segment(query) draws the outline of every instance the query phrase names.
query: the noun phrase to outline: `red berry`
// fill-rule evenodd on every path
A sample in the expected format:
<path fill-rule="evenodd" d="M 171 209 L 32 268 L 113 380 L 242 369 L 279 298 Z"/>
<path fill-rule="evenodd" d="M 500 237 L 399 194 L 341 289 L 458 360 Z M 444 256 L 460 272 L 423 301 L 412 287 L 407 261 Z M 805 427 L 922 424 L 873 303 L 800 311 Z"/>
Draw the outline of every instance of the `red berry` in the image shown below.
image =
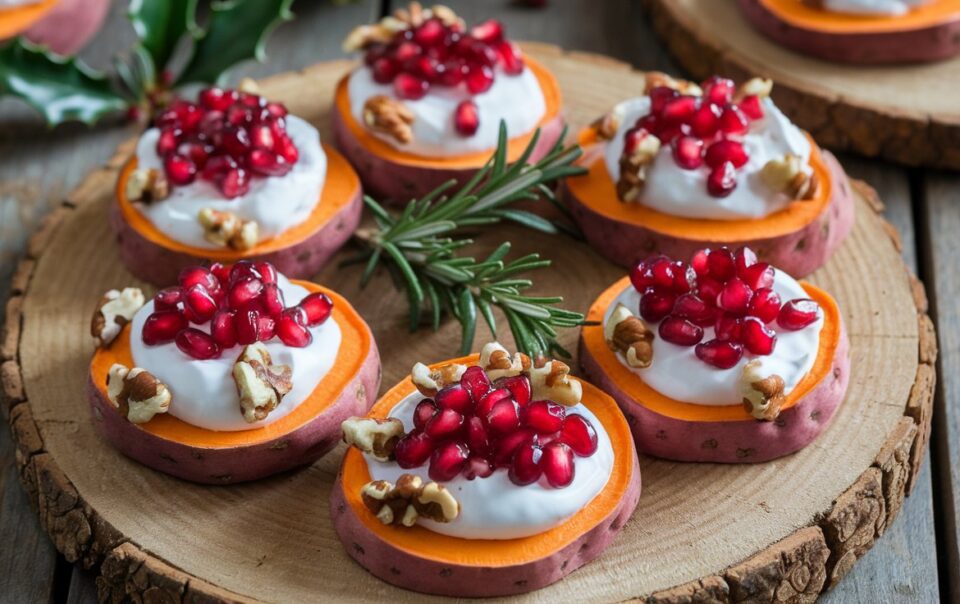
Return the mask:
<path fill-rule="evenodd" d="M 740 342 L 741 334 L 742 320 L 730 314 L 724 313 L 717 318 L 715 325 L 715 335 L 718 340 Z"/>
<path fill-rule="evenodd" d="M 285 345 L 300 348 L 308 346 L 312 341 L 312 333 L 306 328 L 307 319 L 305 311 L 298 307 L 292 307 L 283 311 L 276 323 L 276 334 Z"/>
<path fill-rule="evenodd" d="M 430 457 L 434 450 L 434 444 L 431 438 L 422 432 L 414 430 L 399 439 L 396 445 L 394 452 L 397 463 L 401 468 L 406 469 L 418 467 L 424 464 Z"/>
<path fill-rule="evenodd" d="M 777 323 L 781 328 L 792 331 L 802 329 L 816 321 L 819 313 L 819 305 L 813 299 L 793 299 L 784 304 L 779 313 L 777 319 Z"/>
<path fill-rule="evenodd" d="M 460 384 L 454 384 L 441 389 L 435 396 L 435 400 L 438 407 L 446 409 L 451 409 L 459 413 L 464 414 L 468 412 L 472 405 L 472 401 L 468 392 Z"/>
<path fill-rule="evenodd" d="M 728 369 L 736 365 L 742 357 L 743 351 L 742 346 L 738 343 L 727 340 L 715 339 L 697 344 L 695 348 L 695 353 L 697 357 L 706 363 L 721 369 Z"/>
<path fill-rule="evenodd" d="M 401 99 L 416 100 L 424 97 L 429 89 L 429 83 L 425 80 L 419 77 L 406 73 L 400 73 L 394 78 L 393 83 L 395 92 Z"/>
<path fill-rule="evenodd" d="M 738 316 L 746 314 L 753 295 L 753 290 L 741 280 L 737 278 L 733 278 L 724 285 L 717 299 L 717 304 L 721 309 Z"/>
<path fill-rule="evenodd" d="M 221 351 L 220 347 L 209 334 L 195 328 L 187 328 L 180 331 L 176 336 L 175 341 L 177 346 L 181 351 L 195 359 L 204 360 L 218 357 Z"/>
<path fill-rule="evenodd" d="M 704 158 L 705 163 L 712 168 L 716 168 L 720 166 L 725 162 L 729 162 L 733 164 L 734 168 L 739 168 L 746 164 L 749 158 L 741 143 L 733 140 L 724 139 L 711 144 L 707 149 Z"/>
<path fill-rule="evenodd" d="M 464 418 L 461 414 L 451 409 L 441 409 L 426 422 L 424 432 L 434 440 L 441 440 L 453 437 L 459 434 L 463 426 Z"/>
<path fill-rule="evenodd" d="M 657 288 L 649 288 L 642 296 L 640 300 L 639 309 L 640 314 L 646 321 L 653 322 L 658 322 L 671 312 L 675 303 L 676 297 L 672 292 Z"/>
<path fill-rule="evenodd" d="M 750 352 L 757 355 L 768 355 L 772 353 L 775 347 L 777 338 L 773 330 L 769 329 L 761 320 L 755 317 L 746 317 L 743 321 L 741 332 L 741 341 L 746 349 Z"/>
<path fill-rule="evenodd" d="M 701 139 L 691 136 L 681 136 L 674 140 L 672 147 L 673 158 L 679 167 L 689 170 L 695 169 L 701 166 L 703 162 L 702 154 L 704 145 Z"/>
<path fill-rule="evenodd" d="M 562 488 L 568 486 L 572 483 L 575 476 L 575 468 L 572 449 L 562 442 L 553 442 L 544 446 L 542 450 L 542 456 L 539 464 L 544 476 L 553 488 Z"/>
<path fill-rule="evenodd" d="M 775 320 L 780 312 L 781 302 L 779 295 L 773 290 L 765 287 L 756 290 L 750 304 L 748 312 L 751 315 L 756 317 L 765 323 L 771 322 Z"/>
<path fill-rule="evenodd" d="M 307 326 L 313 326 L 321 324 L 328 320 L 332 312 L 333 306 L 333 302 L 326 294 L 319 292 L 315 292 L 306 296 L 298 305 L 301 308 L 307 313 Z"/>
<path fill-rule="evenodd" d="M 234 322 L 234 314 L 230 311 L 218 311 L 214 316 L 211 322 L 211 335 L 216 343 L 220 345 L 223 349 L 231 348 L 237 344 L 237 337 Z"/>
<path fill-rule="evenodd" d="M 491 431 L 497 434 L 509 434 L 516 430 L 519 425 L 518 410 L 517 404 L 511 398 L 504 398 L 495 403 L 485 417 L 487 424 Z"/>
<path fill-rule="evenodd" d="M 718 76 L 712 76 L 701 84 L 704 94 L 704 99 L 710 102 L 718 105 L 722 105 L 731 101 L 736 86 L 732 80 Z"/>
<path fill-rule="evenodd" d="M 464 100 L 459 103 L 455 110 L 454 117 L 454 123 L 456 131 L 463 136 L 471 136 L 476 133 L 479 126 L 479 121 L 478 108 L 475 102 L 471 100 Z"/>
<path fill-rule="evenodd" d="M 433 400 L 429 399 L 423 399 L 416 407 L 413 416 L 414 428 L 422 431 L 429 420 L 435 416 L 438 411 L 437 407 Z"/>
<path fill-rule="evenodd" d="M 561 432 L 560 441 L 568 445 L 579 457 L 587 457 L 593 455 L 596 451 L 598 447 L 598 438 L 597 433 L 591 422 L 584 416 L 577 414 L 568 414 L 565 418 Z"/>
<path fill-rule="evenodd" d="M 702 340 L 704 333 L 701 327 L 686 319 L 678 317 L 668 316 L 659 325 L 658 332 L 661 338 L 666 341 L 681 346 L 691 346 L 697 344 Z"/>
<path fill-rule="evenodd" d="M 693 323 L 702 327 L 713 324 L 716 319 L 717 313 L 716 308 L 708 304 L 696 294 L 690 293 L 686 293 L 677 298 L 672 311 L 673 316 L 680 318 L 687 319 Z"/>
<path fill-rule="evenodd" d="M 188 158 L 172 154 L 166 156 L 164 160 L 164 171 L 172 184 L 181 186 L 190 184 L 195 180 L 197 172 L 197 167 L 195 163 Z"/>
<path fill-rule="evenodd" d="M 736 187 L 737 183 L 734 165 L 731 162 L 727 161 L 722 163 L 711 171 L 707 179 L 707 189 L 709 194 L 715 197 L 725 197 L 731 193 Z"/>
<path fill-rule="evenodd" d="M 248 345 L 258 341 L 259 333 L 259 322 L 260 314 L 258 310 L 249 309 L 236 312 L 233 320 L 237 343 L 241 345 Z"/>
<path fill-rule="evenodd" d="M 428 474 L 431 480 L 440 482 L 452 480 L 459 474 L 466 464 L 469 454 L 467 447 L 461 443 L 451 441 L 439 445 L 433 452 L 430 459 Z"/>
<path fill-rule="evenodd" d="M 153 312 L 147 317 L 142 330 L 142 336 L 143 342 L 147 345 L 156 345 L 172 341 L 181 330 L 187 328 L 188 322 L 183 314 L 176 310 L 163 310 Z"/>
<path fill-rule="evenodd" d="M 474 95 L 483 93 L 490 89 L 493 83 L 494 77 L 493 71 L 489 66 L 480 64 L 475 64 L 470 66 L 465 78 L 465 82 L 469 92 Z"/>
<path fill-rule="evenodd" d="M 540 478 L 542 471 L 540 464 L 542 456 L 542 450 L 538 444 L 532 443 L 528 443 L 519 447 L 514 456 L 508 474 L 509 478 L 513 483 L 521 486 L 534 483 Z"/>
<path fill-rule="evenodd" d="M 481 418 L 477 416 L 472 416 L 467 419 L 465 424 L 466 442 L 472 453 L 480 455 L 485 455 L 489 452 L 490 442 L 488 431 Z"/>
<path fill-rule="evenodd" d="M 184 299 L 186 315 L 192 323 L 201 324 L 208 322 L 212 318 L 218 307 L 217 303 L 204 286 L 200 284 L 195 284 L 187 289 L 184 293 Z"/>
<path fill-rule="evenodd" d="M 545 434 L 558 432 L 562 428 L 565 416 L 565 406 L 546 400 L 539 400 L 531 403 L 523 408 L 521 412 L 521 423 L 525 426 L 534 430 L 538 433 Z"/>
<path fill-rule="evenodd" d="M 471 366 L 466 369 L 462 375 L 460 383 L 468 392 L 474 402 L 478 402 L 490 389 L 490 382 L 488 377 L 481 367 L 477 366 Z"/>
<path fill-rule="evenodd" d="M 509 390 L 514 400 L 522 407 L 526 405 L 530 402 L 532 394 L 532 387 L 528 376 L 522 375 L 501 378 L 493 384 L 498 388 L 505 388 Z"/>

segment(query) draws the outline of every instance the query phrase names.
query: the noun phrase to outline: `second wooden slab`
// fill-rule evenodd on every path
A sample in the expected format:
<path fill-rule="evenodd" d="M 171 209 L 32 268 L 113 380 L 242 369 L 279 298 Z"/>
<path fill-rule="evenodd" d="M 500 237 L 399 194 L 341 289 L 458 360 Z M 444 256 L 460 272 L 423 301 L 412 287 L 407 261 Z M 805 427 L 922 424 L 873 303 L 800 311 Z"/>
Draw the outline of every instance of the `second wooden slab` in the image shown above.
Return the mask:
<path fill-rule="evenodd" d="M 680 64 L 694 76 L 701 79 L 718 72 L 739 79 L 756 75 L 773 78 L 775 84 L 773 96 L 777 103 L 798 125 L 811 132 L 821 145 L 888 159 L 904 164 L 960 169 L 960 105 L 957 101 L 956 86 L 960 79 L 960 57 L 941 62 L 915 65 L 873 66 L 841 65 L 806 57 L 779 45 L 756 30 L 745 20 L 735 0 L 647 0 L 655 30 Z"/>

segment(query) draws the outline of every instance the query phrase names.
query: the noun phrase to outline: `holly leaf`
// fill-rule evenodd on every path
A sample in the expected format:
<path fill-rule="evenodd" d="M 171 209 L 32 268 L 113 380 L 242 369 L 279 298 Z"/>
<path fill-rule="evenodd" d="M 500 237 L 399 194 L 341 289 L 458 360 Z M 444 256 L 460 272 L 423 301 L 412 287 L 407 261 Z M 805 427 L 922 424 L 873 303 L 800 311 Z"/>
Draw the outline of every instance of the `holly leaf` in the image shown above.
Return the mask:
<path fill-rule="evenodd" d="M 128 12 L 128 17 L 139 39 L 139 43 L 152 59 L 157 72 L 162 70 L 170 59 L 179 41 L 184 34 L 197 28 L 195 19 L 197 0 L 131 0 Z"/>
<path fill-rule="evenodd" d="M 107 78 L 75 58 L 59 56 L 42 47 L 31 44 L 19 38 L 0 48 L 0 95 L 12 95 L 22 99 L 43 115 L 51 126 L 68 121 L 82 121 L 90 126 L 105 115 L 127 109 L 131 101 L 115 91 Z"/>
<path fill-rule="evenodd" d="M 205 29 L 195 35 L 195 43 L 191 57 L 178 79 L 177 84 L 193 82 L 216 83 L 227 69 L 242 61 L 253 58 L 263 63 L 265 56 L 265 44 L 272 30 L 283 22 L 291 20 L 293 16 L 289 9 L 294 0 L 222 0 L 211 4 L 211 12 Z"/>

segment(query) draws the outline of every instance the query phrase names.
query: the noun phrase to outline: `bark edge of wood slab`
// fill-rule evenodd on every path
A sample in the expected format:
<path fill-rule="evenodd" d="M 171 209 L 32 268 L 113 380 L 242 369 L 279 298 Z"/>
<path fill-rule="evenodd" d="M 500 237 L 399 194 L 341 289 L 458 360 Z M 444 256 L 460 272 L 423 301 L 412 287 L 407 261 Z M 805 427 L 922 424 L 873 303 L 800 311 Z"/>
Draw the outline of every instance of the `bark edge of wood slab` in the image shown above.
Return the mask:
<path fill-rule="evenodd" d="M 216 556 L 180 558 L 153 534 L 135 534 L 136 525 L 111 507 L 94 505 L 105 497 L 103 478 L 79 484 L 71 472 L 108 472 L 107 462 L 119 464 L 132 494 L 138 486 L 184 484 L 130 462 L 97 439 L 83 403 L 84 380 L 93 346 L 86 331 L 89 309 L 43 308 L 44 297 L 63 291 L 50 277 L 59 276 L 76 288 L 62 303 L 86 297 L 93 303 L 107 284 L 117 287 L 130 281 L 116 257 L 103 254 L 107 267 L 64 252 L 74 246 L 115 253 L 112 242 L 84 242 L 83 235 L 110 232 L 104 220 L 118 172 L 129 155 L 129 144 L 104 167 L 95 171 L 42 221 L 15 273 L 0 346 L 0 386 L 15 445 L 18 474 L 44 529 L 68 561 L 99 570 L 100 600 L 155 598 L 168 600 L 247 601 L 255 598 L 240 593 L 263 588 L 247 578 L 276 570 L 277 549 L 257 560 L 239 541 L 235 550 L 244 550 L 243 582 L 218 574 L 214 579 L 189 572 L 188 567 L 222 568 L 229 549 Z M 911 335 L 885 338 L 903 354 L 887 363 L 872 363 L 876 375 L 857 376 L 857 358 L 870 352 L 859 347 L 872 329 L 883 329 L 862 312 L 848 322 L 854 366 L 847 403 L 840 408 L 834 427 L 838 426 L 846 408 L 873 412 L 883 427 L 871 436 L 869 450 L 861 451 L 862 466 L 851 467 L 813 509 L 803 509 L 803 518 L 754 549 L 715 566 L 668 575 L 683 578 L 628 591 L 627 581 L 649 584 L 645 568 L 658 560 L 638 565 L 635 549 L 645 533 L 655 533 L 667 518 L 644 516 L 644 501 L 658 502 L 658 481 L 669 480 L 674 489 L 659 489 L 665 497 L 680 492 L 684 472 L 697 479 L 718 469 L 764 468 L 768 465 L 726 466 L 668 464 L 644 457 L 641 463 L 645 484 L 638 511 L 601 558 L 541 592 L 545 596 L 589 582 L 598 599 L 619 600 L 643 596 L 654 602 L 685 602 L 701 599 L 810 599 L 841 579 L 895 518 L 906 494 L 913 488 L 929 435 L 935 375 L 936 343 L 923 288 L 897 257 L 897 231 L 878 215 L 882 206 L 874 191 L 863 183 L 851 181 L 857 200 L 857 223 L 849 241 L 813 280 L 838 297 L 846 277 L 832 268 L 840 261 L 871 269 L 877 261 L 862 257 L 864 245 L 880 251 L 894 280 L 886 290 L 900 301 L 897 327 Z M 232 522 L 269 517 L 279 505 L 270 495 L 291 483 L 312 485 L 307 502 L 324 512 L 303 518 L 296 528 L 303 537 L 291 551 L 297 559 L 322 555 L 340 574 L 327 574 L 324 581 L 352 580 L 365 575 L 343 552 L 334 534 L 324 500 L 336 477 L 332 453 L 310 468 L 261 481 L 226 487 L 207 487 L 184 509 L 196 514 L 205 499 L 250 491 L 264 503 L 251 518 L 228 514 Z M 532 44 L 528 50 L 550 66 L 565 89 L 574 128 L 582 127 L 642 82 L 642 76 L 612 59 Z M 294 113 L 311 101 L 310 90 L 332 90 L 342 73 L 344 62 L 335 62 L 264 80 L 264 90 L 282 90 L 295 100 Z M 723 527 L 744 518 L 761 526 L 770 513 L 785 514 L 789 511 L 737 507 L 736 517 L 700 517 L 697 524 L 718 527 L 717 541 L 703 546 L 699 560 L 724 543 Z M 897 401 L 872 402 L 855 394 L 899 368 L 911 376 L 896 385 Z M 591 261 L 589 271 L 566 270 L 551 278 L 590 277 L 609 286 L 611 266 L 585 250 Z M 77 318 L 43 340 L 41 326 L 71 313 Z M 161 534 L 180 543 L 197 542 L 203 525 L 197 523 L 190 534 Z M 589 73 L 592 100 L 573 95 L 583 73 Z M 343 586 L 340 596 L 357 598 L 369 586 L 362 581 Z M 388 590 L 397 601 L 412 599 L 415 595 L 376 583 L 376 590 Z M 78 446 L 80 437 L 90 446 L 74 457 L 64 454 Z M 786 466 L 815 448 L 810 447 L 777 463 Z M 44 358 L 63 356 L 55 368 L 41 366 Z M 666 558 L 697 543 L 661 550 Z M 314 525 L 324 525 L 327 536 L 307 535 Z M 76 378 L 65 384 L 57 372 L 68 372 Z M 400 304 L 403 294 L 391 293 L 388 302 Z M 285 581 L 304 580 L 304 576 L 286 574 Z M 65 405 L 66 412 L 51 414 L 55 405 Z M 232 538 L 221 526 L 218 539 Z M 603 287 L 584 293 L 592 299 Z M 618 582 L 610 582 L 610 572 L 617 572 Z M 330 116 L 313 116 L 316 124 Z M 383 360 L 402 352 L 394 349 Z M 231 532 L 244 533 L 237 524 Z"/>

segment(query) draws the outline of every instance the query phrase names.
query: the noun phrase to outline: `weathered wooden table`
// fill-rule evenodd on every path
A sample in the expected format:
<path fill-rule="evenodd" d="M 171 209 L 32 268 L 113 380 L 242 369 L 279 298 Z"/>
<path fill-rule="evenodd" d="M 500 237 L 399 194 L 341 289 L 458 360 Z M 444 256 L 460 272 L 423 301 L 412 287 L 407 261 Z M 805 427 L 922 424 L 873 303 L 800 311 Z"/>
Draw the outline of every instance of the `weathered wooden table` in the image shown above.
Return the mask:
<path fill-rule="evenodd" d="M 849 156 L 840 156 L 849 173 L 875 186 L 886 205 L 886 218 L 899 228 L 904 258 L 925 283 L 940 341 L 939 374 L 930 451 L 918 484 L 894 524 L 841 584 L 824 598 L 837 602 L 945 601 L 960 602 L 960 522 L 960 320 L 960 244 L 960 175 L 905 168 Z M 29 233 L 82 177 L 110 156 L 118 143 L 135 132 L 124 125 L 102 126 L 94 130 L 71 126 L 49 131 L 19 103 L 0 100 L 0 303 L 5 301 L 13 267 L 24 250 Z M 554 0 L 545 11 L 509 5 L 507 1 L 446 1 L 469 20 L 496 15 L 504 20 L 512 38 L 551 42 L 569 49 L 602 53 L 645 69 L 679 72 L 653 36 L 637 0 Z M 0 602 L 88 602 L 97 599 L 94 578 L 88 573 L 71 567 L 52 547 L 17 481 L 9 431 L 5 423 L 0 429 L 0 593 Z M 365 0 L 341 6 L 315 0 L 300 0 L 295 7 L 299 19 L 279 29 L 268 46 L 269 65 L 246 65 L 235 74 L 258 76 L 302 67 L 316 61 L 338 57 L 341 38 L 350 27 L 380 15 L 392 2 Z M 113 51 L 127 47 L 134 37 L 125 17 L 126 2 L 116 1 L 105 28 L 84 55 L 93 66 L 107 68 Z"/>

